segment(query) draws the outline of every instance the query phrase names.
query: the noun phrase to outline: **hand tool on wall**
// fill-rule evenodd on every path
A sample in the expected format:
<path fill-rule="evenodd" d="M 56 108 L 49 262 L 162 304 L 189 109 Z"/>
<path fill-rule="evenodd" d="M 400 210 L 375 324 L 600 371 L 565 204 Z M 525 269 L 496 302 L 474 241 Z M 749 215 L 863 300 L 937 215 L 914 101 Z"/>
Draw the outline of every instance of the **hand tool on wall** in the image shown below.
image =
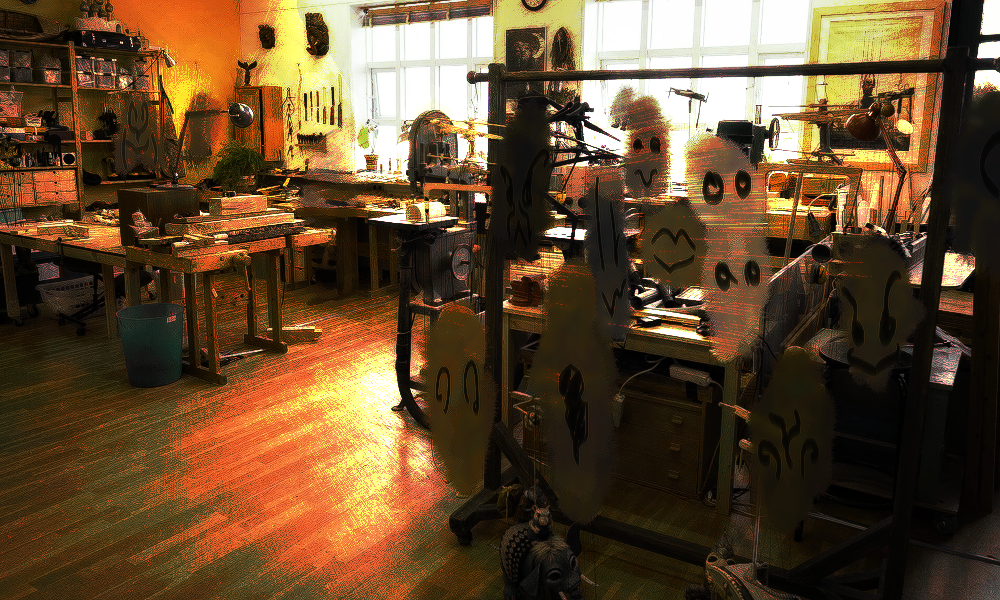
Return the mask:
<path fill-rule="evenodd" d="M 337 119 L 338 127 L 342 127 L 343 125 L 342 100 L 343 98 L 342 75 L 338 75 L 338 96 Z"/>

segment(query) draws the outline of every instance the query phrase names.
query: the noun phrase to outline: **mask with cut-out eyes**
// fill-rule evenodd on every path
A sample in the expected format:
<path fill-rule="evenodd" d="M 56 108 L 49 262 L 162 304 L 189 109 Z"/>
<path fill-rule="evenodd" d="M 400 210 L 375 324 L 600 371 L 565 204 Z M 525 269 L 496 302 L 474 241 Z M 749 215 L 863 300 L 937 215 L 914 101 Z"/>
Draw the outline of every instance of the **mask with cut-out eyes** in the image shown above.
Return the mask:
<path fill-rule="evenodd" d="M 631 317 L 631 309 L 628 297 L 628 276 L 629 262 L 626 240 L 624 233 L 623 184 L 620 170 L 613 167 L 591 167 L 587 172 L 585 183 L 586 194 L 579 203 L 589 217 L 588 230 L 585 246 L 587 261 L 595 278 L 596 314 L 599 326 L 617 341 L 623 341 L 627 333 Z"/>
<path fill-rule="evenodd" d="M 918 323 L 922 310 L 920 303 L 914 299 L 904 259 L 882 237 L 871 237 L 862 241 L 843 240 L 839 249 L 842 260 L 846 261 L 844 276 L 839 279 L 838 286 L 841 310 L 840 325 L 850 346 L 847 359 L 852 374 L 856 380 L 878 390 L 884 389 L 892 369 L 899 361 L 902 347 Z"/>
<path fill-rule="evenodd" d="M 686 147 L 688 201 L 706 227 L 706 248 L 701 280 L 705 293 L 704 307 L 711 321 L 712 353 L 720 360 L 729 360 L 748 353 L 755 345 L 760 326 L 760 313 L 767 300 L 767 283 L 770 277 L 763 229 L 765 202 L 763 175 L 756 170 L 739 148 L 726 140 L 712 136 L 700 136 L 691 140 Z"/>
<path fill-rule="evenodd" d="M 624 162 L 626 188 L 633 198 L 655 197 L 664 193 L 668 188 L 670 179 L 669 126 L 662 113 L 658 102 L 652 97 L 645 96 L 637 99 L 627 106 L 626 115 L 627 135 Z"/>
<path fill-rule="evenodd" d="M 775 364 L 772 378 L 759 404 L 753 408 L 749 422 L 754 442 L 753 460 L 762 496 L 761 500 L 768 520 L 778 533 L 791 532 L 811 506 L 813 497 L 825 488 L 831 477 L 832 461 L 831 450 L 834 422 L 833 403 L 823 383 L 822 364 L 814 361 L 803 348 L 789 347 Z"/>
<path fill-rule="evenodd" d="M 561 510 L 575 521 L 588 522 L 596 515 L 610 486 L 613 466 L 613 426 L 611 415 L 612 382 L 615 378 L 611 339 L 597 326 L 592 300 L 596 282 L 588 266 L 576 260 L 560 266 L 550 277 L 546 300 L 546 329 L 532 365 L 532 386 L 541 403 L 551 471 L 550 483 L 559 499 Z"/>
<path fill-rule="evenodd" d="M 493 198 L 490 222 L 490 233 L 502 246 L 504 250 L 516 253 L 518 257 L 530 260 L 537 258 L 537 249 L 542 235 L 549 228 L 551 217 L 546 197 L 553 168 L 550 153 L 548 133 L 549 127 L 543 111 L 539 111 L 536 107 L 524 106 L 519 108 L 514 120 L 506 128 L 500 165 L 493 170 L 492 183 L 495 194 Z"/>
<path fill-rule="evenodd" d="M 426 347 L 429 396 L 428 411 L 435 446 L 447 470 L 450 481 L 460 491 L 471 492 L 482 478 L 482 468 L 495 405 L 492 378 L 485 376 L 485 332 L 479 319 L 466 306 L 450 305 L 444 309 L 428 333 Z"/>

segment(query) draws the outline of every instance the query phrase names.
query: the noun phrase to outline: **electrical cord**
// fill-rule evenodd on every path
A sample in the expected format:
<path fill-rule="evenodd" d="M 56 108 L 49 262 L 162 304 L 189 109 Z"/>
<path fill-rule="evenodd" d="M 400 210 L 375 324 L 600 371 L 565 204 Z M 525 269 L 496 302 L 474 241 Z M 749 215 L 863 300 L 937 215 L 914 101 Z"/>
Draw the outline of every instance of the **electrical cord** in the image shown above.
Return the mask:
<path fill-rule="evenodd" d="M 661 357 L 655 361 L 650 361 L 647 356 L 646 363 L 655 363 L 649 368 L 634 374 L 625 380 L 621 386 L 618 392 L 619 396 L 621 394 L 624 388 L 631 380 L 640 375 L 647 373 L 656 369 L 667 357 Z M 624 349 L 624 344 L 622 345 L 623 349 Z"/>

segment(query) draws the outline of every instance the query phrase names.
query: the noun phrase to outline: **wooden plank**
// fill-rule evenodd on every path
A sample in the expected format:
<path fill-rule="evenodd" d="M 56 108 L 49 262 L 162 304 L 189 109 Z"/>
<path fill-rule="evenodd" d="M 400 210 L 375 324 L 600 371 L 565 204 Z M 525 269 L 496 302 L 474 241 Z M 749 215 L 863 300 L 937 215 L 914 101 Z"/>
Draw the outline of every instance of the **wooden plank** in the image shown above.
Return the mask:
<path fill-rule="evenodd" d="M 195 223 L 165 223 L 164 228 L 167 235 L 201 234 L 205 235 L 237 230 L 292 222 L 296 220 L 294 214 L 278 212 L 251 216 L 235 216 L 214 220 Z"/>

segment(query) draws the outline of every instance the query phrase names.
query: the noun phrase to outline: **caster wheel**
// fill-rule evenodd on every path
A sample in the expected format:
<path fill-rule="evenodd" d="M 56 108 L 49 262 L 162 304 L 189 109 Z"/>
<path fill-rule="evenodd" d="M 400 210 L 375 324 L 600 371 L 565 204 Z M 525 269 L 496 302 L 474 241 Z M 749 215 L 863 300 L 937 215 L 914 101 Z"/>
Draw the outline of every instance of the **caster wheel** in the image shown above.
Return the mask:
<path fill-rule="evenodd" d="M 64 318 L 59 318 L 58 320 L 58 324 L 61 326 L 65 325 L 66 321 Z"/>
<path fill-rule="evenodd" d="M 937 532 L 943 535 L 952 535 L 958 531 L 958 520 L 956 515 L 939 513 L 934 515 L 933 520 L 934 527 Z"/>
<path fill-rule="evenodd" d="M 28 315 L 33 318 L 37 318 L 40 313 L 39 308 L 34 304 L 29 304 L 27 308 Z"/>
<path fill-rule="evenodd" d="M 20 327 L 24 325 L 25 320 L 21 317 L 15 317 L 13 321 L 16 327 Z"/>
<path fill-rule="evenodd" d="M 83 327 L 81 327 L 76 329 L 76 334 L 79 336 L 84 336 L 86 333 L 86 329 Z"/>

